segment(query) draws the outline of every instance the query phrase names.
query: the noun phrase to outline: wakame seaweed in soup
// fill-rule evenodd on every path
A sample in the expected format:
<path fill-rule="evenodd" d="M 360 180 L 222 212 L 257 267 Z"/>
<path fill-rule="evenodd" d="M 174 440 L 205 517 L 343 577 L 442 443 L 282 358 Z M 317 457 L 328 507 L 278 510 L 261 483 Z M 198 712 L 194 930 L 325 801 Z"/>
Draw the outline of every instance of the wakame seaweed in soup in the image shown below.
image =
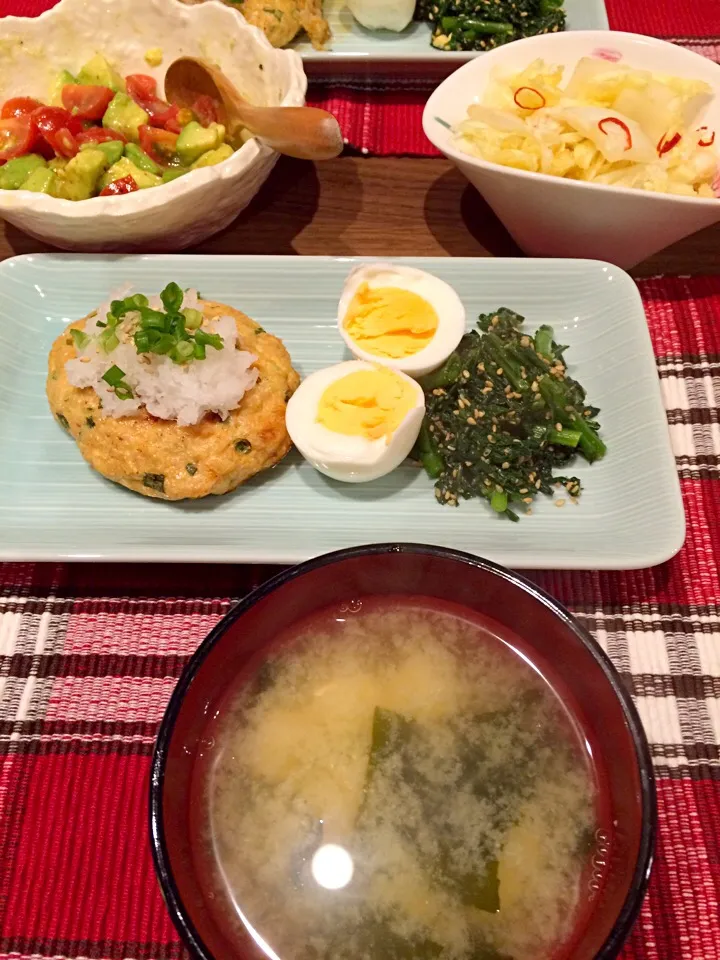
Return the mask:
<path fill-rule="evenodd" d="M 583 902 L 593 836 L 598 826 L 598 782 L 580 729 L 538 665 L 534 665 L 518 639 L 496 636 L 492 625 L 461 607 L 421 598 L 365 599 L 356 614 L 329 609 L 284 634 L 253 678 L 238 686 L 225 700 L 208 742 L 214 743 L 197 786 L 205 808 L 201 868 L 215 893 L 212 909 L 231 941 L 249 925 L 281 960 L 546 960 L 571 938 Z"/>

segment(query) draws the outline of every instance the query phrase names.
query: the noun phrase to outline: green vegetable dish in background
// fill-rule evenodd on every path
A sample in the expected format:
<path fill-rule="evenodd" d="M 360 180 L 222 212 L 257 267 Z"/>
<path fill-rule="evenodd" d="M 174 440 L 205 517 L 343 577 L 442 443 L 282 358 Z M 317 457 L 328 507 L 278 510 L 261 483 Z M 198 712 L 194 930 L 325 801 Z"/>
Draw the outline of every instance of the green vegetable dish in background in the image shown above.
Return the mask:
<path fill-rule="evenodd" d="M 418 0 L 415 19 L 431 22 L 433 30 L 431 43 L 435 48 L 451 51 L 485 51 L 516 39 L 565 30 L 566 17 L 562 0 Z"/>
<path fill-rule="evenodd" d="M 158 98 L 156 79 L 143 73 L 121 77 L 100 53 L 85 64 L 76 77 L 63 69 L 51 86 L 47 103 L 22 95 L 7 100 L 0 110 L 0 190 L 26 190 L 72 201 L 125 194 L 171 182 L 195 169 L 217 164 L 229 158 L 244 141 L 244 132 L 234 144 L 227 143 L 225 126 L 218 122 L 222 115 L 220 105 L 207 95 L 199 96 L 188 110 Z"/>
<path fill-rule="evenodd" d="M 431 478 L 436 479 L 435 492 L 439 503 L 456 506 L 460 500 L 483 496 L 497 513 L 518 521 L 518 509 L 527 513 L 537 493 L 551 495 L 558 484 L 572 501 L 581 496 L 581 482 L 575 477 L 555 474 L 571 466 L 579 454 L 590 464 L 603 457 L 607 448 L 599 435 L 598 408 L 588 405 L 584 388 L 568 375 L 564 357 L 565 348 L 554 341 L 552 328 L 542 325 L 532 337 L 521 330 L 525 318 L 504 307 L 495 312 L 479 316 L 478 329 L 467 334 L 442 367 L 420 380 L 426 395 L 426 414 L 414 452 Z"/>

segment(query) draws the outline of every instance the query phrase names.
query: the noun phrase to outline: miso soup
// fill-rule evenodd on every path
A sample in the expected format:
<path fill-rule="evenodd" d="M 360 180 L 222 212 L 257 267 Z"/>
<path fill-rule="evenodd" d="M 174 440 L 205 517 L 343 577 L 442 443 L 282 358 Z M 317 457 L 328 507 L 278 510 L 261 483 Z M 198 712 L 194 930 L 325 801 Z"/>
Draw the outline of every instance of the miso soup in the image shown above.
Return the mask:
<path fill-rule="evenodd" d="M 243 928 L 272 957 L 289 960 L 539 960 L 565 955 L 582 913 L 593 837 L 598 827 L 598 781 L 583 733 L 561 700 L 546 669 L 532 660 L 519 642 L 463 608 L 419 598 L 372 598 L 324 612 L 283 635 L 251 676 L 241 679 L 219 710 L 197 791 L 202 803 L 204 878 L 212 888 L 212 911 L 235 942 Z"/>

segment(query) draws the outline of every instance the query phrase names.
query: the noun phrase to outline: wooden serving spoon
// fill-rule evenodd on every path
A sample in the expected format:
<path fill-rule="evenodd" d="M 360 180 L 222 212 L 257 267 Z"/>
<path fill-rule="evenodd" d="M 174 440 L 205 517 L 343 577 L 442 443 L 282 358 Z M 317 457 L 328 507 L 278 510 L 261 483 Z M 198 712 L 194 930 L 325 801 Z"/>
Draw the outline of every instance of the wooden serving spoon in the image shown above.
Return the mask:
<path fill-rule="evenodd" d="M 202 59 L 183 57 L 172 62 L 167 71 L 164 84 L 166 100 L 182 108 L 190 108 L 200 95 L 209 95 L 219 104 L 220 121 L 226 126 L 228 138 L 231 143 L 239 143 L 238 138 L 243 127 L 263 140 L 278 153 L 297 158 L 316 161 L 334 158 L 342 152 L 343 140 L 339 125 L 335 117 L 327 111 L 311 107 L 269 107 L 252 105 L 243 99 L 229 79 L 218 69 Z"/>

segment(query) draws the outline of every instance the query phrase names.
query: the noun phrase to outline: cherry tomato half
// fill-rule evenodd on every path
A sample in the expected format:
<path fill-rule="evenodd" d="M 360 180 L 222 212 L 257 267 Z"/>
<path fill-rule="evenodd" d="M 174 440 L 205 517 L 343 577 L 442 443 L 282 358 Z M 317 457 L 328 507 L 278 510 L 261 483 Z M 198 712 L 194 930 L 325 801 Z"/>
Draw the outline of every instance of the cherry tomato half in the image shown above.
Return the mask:
<path fill-rule="evenodd" d="M 74 116 L 82 120 L 101 120 L 108 106 L 114 95 L 113 91 L 107 87 L 98 85 L 67 84 L 62 89 L 61 96 L 64 107 Z"/>
<path fill-rule="evenodd" d="M 58 156 L 73 157 L 78 151 L 78 145 L 75 137 L 83 131 L 82 121 L 77 117 L 72 116 L 66 109 L 49 106 L 40 108 L 32 113 L 32 119 L 39 133 L 52 148 Z"/>
<path fill-rule="evenodd" d="M 150 100 L 156 98 L 157 94 L 157 84 L 155 79 L 151 76 L 140 74 L 129 75 L 125 78 L 127 93 L 132 99 L 141 104 L 145 100 Z"/>
<path fill-rule="evenodd" d="M 99 195 L 102 196 L 109 196 L 127 194 L 138 190 L 138 186 L 135 180 L 132 176 L 128 176 L 115 180 L 102 190 Z"/>
<path fill-rule="evenodd" d="M 92 126 L 78 133 L 76 137 L 78 144 L 91 143 L 100 143 L 115 140 L 123 142 L 127 142 L 125 137 L 116 131 L 97 126 Z"/>
<path fill-rule="evenodd" d="M 0 161 L 4 162 L 8 160 L 31 152 L 37 139 L 37 131 L 30 117 L 26 116 L 11 117 L 0 119 Z"/>
<path fill-rule="evenodd" d="M 32 98 L 25 97 L 12 98 L 5 102 L 0 111 L 0 115 L 3 119 L 28 115 L 38 108 L 42 106 L 41 102 Z"/>
<path fill-rule="evenodd" d="M 196 118 L 200 124 L 206 127 L 219 120 L 218 105 L 214 99 L 208 95 L 200 95 L 193 103 L 191 109 Z"/>
<path fill-rule="evenodd" d="M 147 125 L 139 126 L 140 146 L 156 163 L 167 166 L 174 157 L 177 138 L 177 134 Z"/>

